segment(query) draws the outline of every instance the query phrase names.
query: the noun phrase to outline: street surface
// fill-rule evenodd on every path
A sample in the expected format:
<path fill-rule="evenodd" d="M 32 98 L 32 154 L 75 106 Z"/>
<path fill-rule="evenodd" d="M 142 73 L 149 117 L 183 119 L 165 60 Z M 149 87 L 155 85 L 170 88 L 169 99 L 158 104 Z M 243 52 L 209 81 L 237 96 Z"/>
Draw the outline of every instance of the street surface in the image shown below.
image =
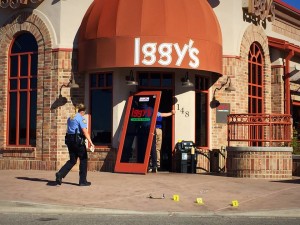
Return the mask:
<path fill-rule="evenodd" d="M 183 224 L 190 225 L 202 225 L 206 224 L 213 225 L 234 225 L 232 224 L 241 225 L 261 225 L 259 224 L 268 225 L 300 225 L 300 219 L 296 218 L 254 217 L 238 217 L 216 216 L 211 216 L 207 217 L 205 216 L 167 215 L 107 215 L 95 214 L 91 215 L 83 214 L 32 214 L 25 213 L 27 214 L 0 214 L 0 224 L 3 225 L 28 225 L 26 224 L 35 225 L 45 224 L 50 225 L 125 225 L 175 225 L 179 225 Z"/>

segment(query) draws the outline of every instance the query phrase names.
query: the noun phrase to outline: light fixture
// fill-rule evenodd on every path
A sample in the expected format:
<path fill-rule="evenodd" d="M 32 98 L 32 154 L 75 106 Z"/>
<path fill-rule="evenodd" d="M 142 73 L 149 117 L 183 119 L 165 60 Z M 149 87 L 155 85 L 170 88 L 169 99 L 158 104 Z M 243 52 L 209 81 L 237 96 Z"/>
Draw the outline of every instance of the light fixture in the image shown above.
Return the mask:
<path fill-rule="evenodd" d="M 233 86 L 231 82 L 231 78 L 229 77 L 227 77 L 227 80 L 225 84 L 223 85 L 226 85 L 229 80 L 229 84 L 225 89 L 225 91 L 232 92 L 230 91 L 235 91 L 236 90 L 234 86 Z"/>
<path fill-rule="evenodd" d="M 193 87 L 194 86 L 192 82 L 190 82 L 188 75 L 188 71 L 185 76 L 182 80 L 182 87 Z"/>
<path fill-rule="evenodd" d="M 217 91 L 221 90 L 224 86 L 228 84 L 228 85 L 225 89 L 225 91 L 229 92 L 237 90 L 233 87 L 233 86 L 231 82 L 231 78 L 229 77 L 228 76 L 226 82 L 221 82 L 221 86 L 220 87 L 215 89 L 213 94 L 213 98 L 211 102 L 210 101 L 210 106 L 213 108 L 219 107 L 220 103 L 216 98 L 215 96 L 216 92 Z M 228 83 L 229 81 L 229 85 Z"/>
<path fill-rule="evenodd" d="M 126 77 L 126 84 L 131 86 L 138 85 L 138 82 L 135 80 L 132 69 L 130 72 L 130 76 L 128 77 Z"/>
<path fill-rule="evenodd" d="M 60 95 L 61 97 L 61 92 L 63 87 L 72 88 L 72 89 L 75 88 L 79 88 L 79 86 L 75 81 L 74 77 L 74 73 L 72 73 L 72 75 L 71 79 L 70 79 L 68 84 L 66 85 L 67 84 L 63 84 L 60 88 Z"/>
<path fill-rule="evenodd" d="M 67 85 L 67 87 L 74 88 L 79 88 L 79 86 L 75 81 L 74 77 L 74 73 L 72 73 L 72 77 Z"/>

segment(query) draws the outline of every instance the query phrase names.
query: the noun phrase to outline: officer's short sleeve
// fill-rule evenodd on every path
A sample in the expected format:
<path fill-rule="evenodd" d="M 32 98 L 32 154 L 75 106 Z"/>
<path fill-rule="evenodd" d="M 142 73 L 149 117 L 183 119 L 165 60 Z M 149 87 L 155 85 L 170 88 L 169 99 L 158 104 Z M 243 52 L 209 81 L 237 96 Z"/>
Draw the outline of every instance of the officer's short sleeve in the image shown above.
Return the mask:
<path fill-rule="evenodd" d="M 79 124 L 81 128 L 87 128 L 87 122 L 85 118 L 83 117 L 79 119 Z"/>

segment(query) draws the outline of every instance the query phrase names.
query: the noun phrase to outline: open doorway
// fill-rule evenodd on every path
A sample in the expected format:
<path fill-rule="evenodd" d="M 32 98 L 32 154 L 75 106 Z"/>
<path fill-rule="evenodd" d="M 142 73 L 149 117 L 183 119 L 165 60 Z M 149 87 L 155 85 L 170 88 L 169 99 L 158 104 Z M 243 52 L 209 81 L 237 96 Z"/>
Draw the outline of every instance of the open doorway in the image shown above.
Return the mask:
<path fill-rule="evenodd" d="M 173 73 L 165 72 L 139 72 L 138 75 L 139 84 L 138 91 L 161 91 L 161 97 L 158 112 L 164 113 L 169 112 L 174 108 L 174 84 Z M 174 117 L 164 117 L 162 120 L 162 144 L 160 154 L 160 171 L 172 171 L 172 167 L 174 146 Z"/>

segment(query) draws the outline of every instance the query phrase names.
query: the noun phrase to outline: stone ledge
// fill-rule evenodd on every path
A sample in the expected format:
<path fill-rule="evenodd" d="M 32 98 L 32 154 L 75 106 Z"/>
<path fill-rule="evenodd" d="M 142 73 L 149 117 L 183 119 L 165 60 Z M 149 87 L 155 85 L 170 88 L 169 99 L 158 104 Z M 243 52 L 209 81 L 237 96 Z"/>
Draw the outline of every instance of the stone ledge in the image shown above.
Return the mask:
<path fill-rule="evenodd" d="M 250 152 L 256 152 L 254 151 L 263 152 L 292 152 L 293 150 L 293 148 L 291 147 L 226 147 L 226 150 L 229 151 L 233 151 Z"/>

